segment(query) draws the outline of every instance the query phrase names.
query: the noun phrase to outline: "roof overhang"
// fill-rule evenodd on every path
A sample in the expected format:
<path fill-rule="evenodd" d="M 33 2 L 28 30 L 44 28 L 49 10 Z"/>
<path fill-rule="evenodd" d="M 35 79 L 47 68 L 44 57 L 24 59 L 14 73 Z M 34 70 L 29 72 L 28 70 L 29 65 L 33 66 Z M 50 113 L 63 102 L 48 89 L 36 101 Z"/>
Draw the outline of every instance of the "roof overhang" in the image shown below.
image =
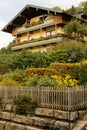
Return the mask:
<path fill-rule="evenodd" d="M 16 27 L 18 27 L 22 25 L 26 20 L 26 19 L 30 19 L 39 15 L 48 14 L 50 12 L 56 15 L 58 13 L 62 13 L 62 11 L 56 11 L 52 9 L 38 6 L 36 6 L 28 4 L 28 5 L 25 6 L 12 20 L 4 27 L 3 27 L 2 31 L 10 33 L 12 33 L 12 30 Z"/>
<path fill-rule="evenodd" d="M 32 4 L 28 4 L 13 18 L 4 28 L 3 26 L 2 31 L 10 33 L 12 33 L 13 29 L 17 27 L 19 27 L 28 19 L 30 19 L 39 15 L 47 14 L 51 13 L 55 15 L 60 14 L 62 14 L 63 17 L 68 19 L 69 20 L 70 20 L 75 17 L 76 19 L 76 17 L 69 14 L 63 11 L 59 11 L 51 9 L 52 8 L 47 8 L 39 6 L 31 5 Z M 83 21 L 80 19 L 79 19 L 79 20 Z"/>

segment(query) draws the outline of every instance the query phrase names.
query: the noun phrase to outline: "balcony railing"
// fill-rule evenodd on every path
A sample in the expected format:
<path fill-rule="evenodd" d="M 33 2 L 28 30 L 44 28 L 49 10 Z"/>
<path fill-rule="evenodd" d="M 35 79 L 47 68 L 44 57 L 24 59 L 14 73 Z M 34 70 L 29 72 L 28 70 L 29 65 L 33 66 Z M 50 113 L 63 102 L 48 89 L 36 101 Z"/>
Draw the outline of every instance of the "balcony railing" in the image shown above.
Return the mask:
<path fill-rule="evenodd" d="M 62 37 L 60 36 L 54 35 L 56 36 L 46 37 L 42 38 L 28 41 L 22 42 L 18 44 L 15 44 L 15 46 L 12 46 L 11 49 L 14 50 L 19 50 L 20 49 L 33 47 L 38 46 L 50 44 L 56 43 L 62 41 Z"/>
<path fill-rule="evenodd" d="M 30 25 L 30 26 L 26 28 L 27 27 L 20 27 L 18 30 L 18 34 L 20 34 L 32 31 L 37 30 L 41 28 L 49 27 L 50 26 L 54 25 L 54 18 L 49 18 L 51 19 L 46 19 L 45 21 L 41 23 L 37 23 L 36 25 Z"/>

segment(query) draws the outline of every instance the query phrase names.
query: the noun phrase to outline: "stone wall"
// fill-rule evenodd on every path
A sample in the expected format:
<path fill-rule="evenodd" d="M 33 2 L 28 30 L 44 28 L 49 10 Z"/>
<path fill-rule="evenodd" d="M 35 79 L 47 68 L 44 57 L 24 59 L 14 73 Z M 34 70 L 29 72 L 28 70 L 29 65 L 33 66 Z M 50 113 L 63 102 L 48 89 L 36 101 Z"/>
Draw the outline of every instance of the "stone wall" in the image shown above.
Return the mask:
<path fill-rule="evenodd" d="M 12 107 L 12 105 L 7 104 L 4 109 L 4 111 L 0 113 L 0 130 L 4 130 L 4 127 L 7 130 L 50 130 L 48 129 L 53 130 L 69 130 L 69 119 L 68 114 L 70 114 L 66 111 L 54 110 L 52 109 L 38 108 L 35 110 L 35 114 L 36 115 L 32 116 L 27 115 L 29 116 L 18 115 L 14 113 L 11 113 Z M 73 124 L 76 119 L 77 119 L 78 115 L 79 114 L 75 111 L 76 112 L 71 112 L 71 116 L 70 118 L 73 123 L 70 124 L 72 130 L 73 127 Z M 79 113 L 80 115 L 85 112 L 82 112 L 80 111 Z"/>
<path fill-rule="evenodd" d="M 33 117 L 28 116 L 24 116 L 15 114 L 14 113 L 6 112 L 2 112 L 0 116 L 0 129 L 2 128 L 6 128 L 6 130 L 24 130 L 25 127 L 26 129 L 27 130 L 33 130 L 33 129 L 37 130 L 44 129 L 48 130 L 49 129 L 54 130 L 58 130 L 56 129 L 61 130 L 68 130 L 68 123 L 63 121 L 59 121 L 55 119 L 43 117 L 31 116 Z"/>

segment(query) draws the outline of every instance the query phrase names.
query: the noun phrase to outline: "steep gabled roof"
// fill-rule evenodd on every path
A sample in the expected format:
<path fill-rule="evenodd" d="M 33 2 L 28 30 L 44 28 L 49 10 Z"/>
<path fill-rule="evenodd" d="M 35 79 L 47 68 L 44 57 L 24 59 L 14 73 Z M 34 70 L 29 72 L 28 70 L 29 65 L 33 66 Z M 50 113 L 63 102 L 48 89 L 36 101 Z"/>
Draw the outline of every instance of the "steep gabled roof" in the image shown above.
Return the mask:
<path fill-rule="evenodd" d="M 42 6 L 37 6 L 29 4 L 27 4 L 13 19 L 1 30 L 3 31 L 11 33 L 14 28 L 18 26 L 20 26 L 27 20 L 25 19 L 29 19 L 39 15 L 46 14 L 50 12 L 56 15 L 57 14 L 61 14 L 65 16 L 66 18 L 68 16 L 70 19 L 72 16 L 62 11 L 57 11 L 50 8 L 40 7 Z"/>

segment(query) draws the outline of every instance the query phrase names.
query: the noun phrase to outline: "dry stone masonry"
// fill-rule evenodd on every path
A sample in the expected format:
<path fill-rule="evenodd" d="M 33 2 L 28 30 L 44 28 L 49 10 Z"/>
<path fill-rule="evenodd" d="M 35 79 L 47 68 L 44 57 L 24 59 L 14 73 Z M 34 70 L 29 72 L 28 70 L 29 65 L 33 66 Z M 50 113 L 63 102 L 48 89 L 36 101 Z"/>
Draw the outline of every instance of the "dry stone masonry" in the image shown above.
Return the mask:
<path fill-rule="evenodd" d="M 18 115 L 14 113 L 11 112 L 12 108 L 12 105 L 7 104 L 4 109 L 4 111 L 0 113 L 0 130 L 5 130 L 3 129 L 10 130 L 69 130 L 69 126 L 68 113 L 67 111 L 63 111 L 51 109 L 41 108 L 36 108 L 35 113 L 35 114 L 36 115 L 32 116 L 27 115 L 29 116 Z M 79 123 L 75 128 L 74 125 L 74 123 L 76 120 L 78 116 L 78 114 L 75 110 L 75 112 L 71 112 L 71 114 L 70 119 L 72 123 L 70 123 L 71 130 L 74 129 L 72 130 L 86 130 L 87 128 L 86 126 L 87 122 L 87 116 L 84 117 L 84 123 L 82 123 L 84 125 L 80 126 Z M 79 115 L 83 115 L 84 113 L 84 111 L 80 111 L 79 114 Z M 84 127 L 84 129 L 79 129 L 79 126 L 80 128 Z M 80 123 L 81 125 L 81 121 Z M 78 126 L 78 129 L 77 128 Z"/>

